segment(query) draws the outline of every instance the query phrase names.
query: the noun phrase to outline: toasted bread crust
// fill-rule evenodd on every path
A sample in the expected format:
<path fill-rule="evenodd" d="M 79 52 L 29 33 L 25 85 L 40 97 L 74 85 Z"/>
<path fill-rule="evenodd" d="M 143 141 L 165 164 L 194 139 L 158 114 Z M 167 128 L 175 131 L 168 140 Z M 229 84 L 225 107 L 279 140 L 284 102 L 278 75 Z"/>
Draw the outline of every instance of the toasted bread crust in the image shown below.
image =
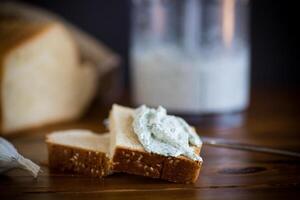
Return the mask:
<path fill-rule="evenodd" d="M 133 174 L 140 175 L 153 178 L 158 178 L 166 180 L 173 182 L 182 183 L 194 183 L 197 179 L 201 168 L 202 162 L 197 162 L 181 156 L 179 157 L 167 157 L 156 154 L 145 152 L 128 149 L 120 147 L 116 147 L 112 160 L 113 164 L 112 170 L 118 172 L 123 172 Z M 196 151 L 200 152 L 200 148 Z"/>
<path fill-rule="evenodd" d="M 92 151 L 79 148 L 66 146 L 52 143 L 47 141 L 48 148 L 49 162 L 49 166 L 51 169 L 59 171 L 85 175 L 93 177 L 102 177 L 111 174 L 111 164 L 110 160 L 105 153 L 101 152 Z"/>
<path fill-rule="evenodd" d="M 167 157 L 164 161 L 163 169 L 161 177 L 162 179 L 174 182 L 181 183 L 195 183 L 198 178 L 202 164 L 202 162 L 194 161 L 187 158 L 181 157 L 175 158 L 177 157 Z"/>
<path fill-rule="evenodd" d="M 146 176 L 154 178 L 160 178 L 163 167 L 163 162 L 164 158 L 162 156 L 155 154 L 150 154 L 146 152 L 137 151 L 135 150 L 127 149 L 120 147 L 116 147 L 114 155 L 112 159 L 113 165 L 113 171 L 120 172 L 126 172 L 126 173 L 139 175 Z"/>

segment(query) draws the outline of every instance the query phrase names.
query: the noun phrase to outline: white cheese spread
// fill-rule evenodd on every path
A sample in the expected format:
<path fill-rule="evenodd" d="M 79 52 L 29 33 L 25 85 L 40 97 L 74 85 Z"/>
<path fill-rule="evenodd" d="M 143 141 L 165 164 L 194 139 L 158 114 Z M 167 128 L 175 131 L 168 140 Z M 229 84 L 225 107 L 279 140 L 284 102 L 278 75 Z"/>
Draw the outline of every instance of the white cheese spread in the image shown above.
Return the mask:
<path fill-rule="evenodd" d="M 133 122 L 133 129 L 139 140 L 147 152 L 151 152 L 166 156 L 172 156 L 176 157 L 182 155 L 187 157 L 193 160 L 202 161 L 201 157 L 194 152 L 193 146 L 200 147 L 202 143 L 199 137 L 196 133 L 182 118 L 170 115 L 167 115 L 166 109 L 160 106 L 157 109 L 149 108 L 143 105 L 135 110 Z"/>

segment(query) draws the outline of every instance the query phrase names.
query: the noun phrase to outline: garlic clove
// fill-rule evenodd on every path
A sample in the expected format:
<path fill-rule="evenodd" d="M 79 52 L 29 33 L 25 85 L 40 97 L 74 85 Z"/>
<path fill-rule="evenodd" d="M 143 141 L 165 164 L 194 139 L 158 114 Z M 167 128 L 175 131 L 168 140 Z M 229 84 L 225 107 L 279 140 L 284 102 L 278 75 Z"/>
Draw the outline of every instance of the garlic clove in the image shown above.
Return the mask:
<path fill-rule="evenodd" d="M 3 138 L 0 137 L 0 173 L 5 172 L 11 169 L 18 168 L 24 169 L 25 170 L 31 173 L 32 176 L 36 178 L 37 177 L 40 170 L 39 166 L 28 159 L 19 154 L 18 152 L 12 144 Z"/>

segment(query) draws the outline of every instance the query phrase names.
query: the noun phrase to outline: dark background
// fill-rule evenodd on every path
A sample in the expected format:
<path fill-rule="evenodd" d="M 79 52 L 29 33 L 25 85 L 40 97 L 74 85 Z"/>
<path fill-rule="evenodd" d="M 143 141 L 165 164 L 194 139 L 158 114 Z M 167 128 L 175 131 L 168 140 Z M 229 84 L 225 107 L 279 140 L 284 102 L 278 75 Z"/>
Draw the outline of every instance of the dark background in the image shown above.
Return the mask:
<path fill-rule="evenodd" d="M 300 24 L 297 18 L 297 11 L 291 11 L 293 7 L 297 8 L 296 1 L 268 0 L 250 0 L 251 56 L 251 72 L 252 86 L 299 86 L 299 79 L 296 70 L 298 63 L 296 60 L 296 30 Z M 51 10 L 59 14 L 86 31 L 98 38 L 122 56 L 124 62 L 125 80 L 128 80 L 128 56 L 129 34 L 130 0 L 88 0 L 84 1 L 64 0 L 59 1 L 47 0 L 42 1 L 38 0 L 29 0 L 25 1 Z"/>

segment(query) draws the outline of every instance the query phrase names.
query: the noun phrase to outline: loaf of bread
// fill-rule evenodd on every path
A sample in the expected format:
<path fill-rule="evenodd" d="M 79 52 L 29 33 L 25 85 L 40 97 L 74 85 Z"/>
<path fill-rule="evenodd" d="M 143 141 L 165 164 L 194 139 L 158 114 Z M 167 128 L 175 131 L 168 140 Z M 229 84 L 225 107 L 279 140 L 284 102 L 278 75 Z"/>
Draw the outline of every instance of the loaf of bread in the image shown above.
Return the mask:
<path fill-rule="evenodd" d="M 146 152 L 141 144 L 133 130 L 132 125 L 134 109 L 133 109 L 117 105 L 114 104 L 109 116 L 109 128 L 111 136 L 110 143 L 110 154 L 113 164 L 113 171 L 122 172 L 155 178 L 159 178 L 174 182 L 183 183 L 192 183 L 196 181 L 198 177 L 202 163 L 202 161 L 195 161 L 183 156 L 175 157 L 168 157 L 152 153 Z M 200 148 L 194 146 L 195 153 L 200 154 Z"/>
<path fill-rule="evenodd" d="M 40 22 L 11 17 L 10 18 L 0 17 L 0 105 L 0 132 L 6 134 L 47 124 L 75 119 L 81 115 L 89 104 L 95 93 L 97 78 L 97 72 L 95 66 L 89 63 L 81 63 L 80 58 L 79 51 L 71 35 L 66 28 L 62 24 L 55 22 Z"/>
<path fill-rule="evenodd" d="M 90 131 L 84 130 L 69 130 L 65 131 L 61 131 L 52 133 L 47 136 L 46 142 L 48 146 L 49 163 L 49 167 L 54 170 L 76 174 L 80 174 L 89 176 L 94 177 L 102 177 L 107 175 L 111 173 L 111 165 L 110 160 L 108 156 L 109 144 L 109 134 L 97 134 Z"/>

